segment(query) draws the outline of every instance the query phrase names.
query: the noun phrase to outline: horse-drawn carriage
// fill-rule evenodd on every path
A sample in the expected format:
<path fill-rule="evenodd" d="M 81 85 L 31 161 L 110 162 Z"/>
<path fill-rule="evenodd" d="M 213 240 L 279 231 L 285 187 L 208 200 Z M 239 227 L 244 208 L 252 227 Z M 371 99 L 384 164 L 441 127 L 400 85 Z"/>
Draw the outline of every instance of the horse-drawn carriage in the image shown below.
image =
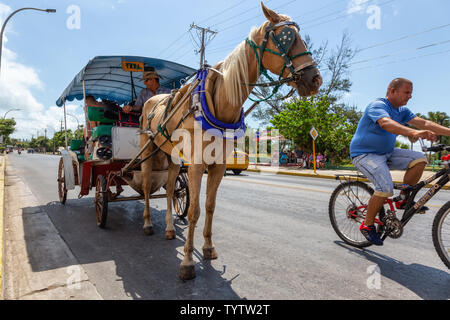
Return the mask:
<path fill-rule="evenodd" d="M 139 164 L 135 164 L 131 170 L 123 170 L 130 161 L 139 151 L 139 115 L 121 112 L 120 104 L 131 104 L 144 85 L 140 82 L 144 68 L 151 67 L 161 76 L 160 85 L 170 89 L 179 88 L 187 77 L 196 71 L 183 65 L 159 59 L 131 56 L 99 56 L 92 59 L 75 77 L 56 102 L 58 106 L 63 106 L 66 115 L 65 101 L 80 100 L 90 96 L 102 100 L 104 107 L 86 105 L 85 109 L 86 124 L 83 140 L 66 141 L 66 149 L 62 150 L 58 170 L 58 190 L 60 203 L 65 204 L 68 191 L 80 186 L 78 198 L 88 195 L 91 189 L 95 188 L 95 202 L 97 225 L 103 229 L 106 224 L 108 203 L 113 202 L 143 199 L 142 176 Z M 180 217 L 186 217 L 189 204 L 189 196 L 186 169 L 182 168 L 177 178 L 173 200 L 175 212 Z M 167 193 L 159 191 L 166 186 L 168 170 L 152 171 L 153 177 L 151 191 L 151 198 L 165 198 Z M 131 196 L 120 196 L 127 184 L 138 194 Z M 86 152 L 89 145 L 92 149 L 90 153 Z M 115 186 L 115 192 L 110 188 Z"/>
<path fill-rule="evenodd" d="M 160 181 L 160 167 L 168 168 L 166 190 L 168 202 L 166 217 L 166 239 L 175 239 L 170 199 L 185 199 L 185 206 L 174 210 L 184 213 L 188 205 L 188 228 L 184 250 L 184 258 L 180 265 L 180 279 L 187 280 L 195 277 L 194 246 L 194 233 L 200 214 L 200 193 L 203 174 L 208 169 L 206 189 L 203 259 L 216 259 L 218 255 L 212 240 L 212 224 L 218 188 L 226 170 L 226 159 L 233 149 L 233 140 L 245 132 L 243 105 L 255 86 L 273 87 L 272 96 L 282 84 L 289 84 L 303 96 L 316 95 L 322 83 L 320 73 L 299 33 L 300 27 L 287 16 L 278 14 L 261 4 L 263 13 L 267 19 L 260 27 L 252 29 L 250 33 L 224 60 L 210 67 L 203 65 L 192 81 L 165 95 L 157 95 L 147 100 L 143 106 L 140 127 L 140 148 L 135 149 L 136 155 L 131 159 L 114 159 L 114 155 L 120 151 L 112 145 L 112 160 L 94 162 L 86 159 L 80 166 L 75 153 L 63 152 L 58 181 L 61 203 L 65 201 L 66 191 L 78 183 L 81 187 L 80 197 L 85 195 L 89 188 L 96 186 L 96 205 L 99 224 L 101 226 L 106 204 L 110 201 L 129 200 L 121 198 L 109 190 L 109 186 L 127 184 L 134 188 L 131 181 L 135 181 L 139 197 L 145 196 L 144 231 L 151 230 L 149 196 Z M 97 95 L 121 103 L 130 100 L 131 89 L 136 86 L 134 78 L 130 81 L 126 81 L 127 74 L 123 72 L 120 64 L 112 67 L 99 59 L 97 67 L 93 60 L 81 71 L 64 92 L 57 104 L 61 106 L 67 100 L 85 97 L 88 83 L 95 88 L 96 84 L 104 84 L 109 90 L 98 89 Z M 177 71 L 177 75 L 168 79 L 182 79 L 193 72 L 190 68 L 166 63 L 167 69 L 154 67 L 163 76 L 168 72 Z M 183 153 L 171 140 L 175 134 L 182 133 Z M 188 158 L 188 179 L 176 158 Z M 257 82 L 261 74 L 271 81 L 263 84 Z M 266 71 L 279 75 L 277 80 L 273 80 Z M 141 164 L 139 170 L 129 170 L 137 164 Z M 114 76 L 117 70 L 122 74 L 118 78 Z M 172 81 L 175 88 L 179 85 L 178 81 Z M 100 157 L 111 153 L 100 152 Z M 126 95 L 126 99 L 121 99 L 122 94 Z M 104 146 L 97 146 L 99 151 Z"/>

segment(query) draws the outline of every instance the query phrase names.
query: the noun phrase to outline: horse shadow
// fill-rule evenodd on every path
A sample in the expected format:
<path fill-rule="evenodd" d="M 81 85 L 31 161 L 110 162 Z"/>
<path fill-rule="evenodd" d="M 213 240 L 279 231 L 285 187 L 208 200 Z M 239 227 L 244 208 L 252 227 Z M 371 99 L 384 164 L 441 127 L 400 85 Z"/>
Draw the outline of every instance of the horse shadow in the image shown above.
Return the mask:
<path fill-rule="evenodd" d="M 175 218 L 176 240 L 165 240 L 165 203 L 153 201 L 151 209 L 154 233 L 151 237 L 144 235 L 142 214 L 144 207 L 143 201 L 133 201 L 110 203 L 108 213 L 106 229 L 97 228 L 95 209 L 92 197 L 82 199 L 69 199 L 64 207 L 58 202 L 51 202 L 42 206 L 24 208 L 23 221 L 25 234 L 31 236 L 25 237 L 26 247 L 31 267 L 34 272 L 46 271 L 70 266 L 75 261 L 66 259 L 52 259 L 50 264 L 46 256 L 51 254 L 44 246 L 40 248 L 36 241 L 36 224 L 28 216 L 37 212 L 47 214 L 57 231 L 86 273 L 104 299 L 125 299 L 168 300 L 177 299 L 190 300 L 217 299 L 236 300 L 243 299 L 232 289 L 232 282 L 238 275 L 227 274 L 225 265 L 220 266 L 217 259 L 213 262 L 204 260 L 202 255 L 196 248 L 194 254 L 196 278 L 185 282 L 179 278 L 179 268 L 184 255 L 183 247 L 186 240 L 188 222 L 184 219 Z M 195 243 L 202 245 L 202 233 L 197 230 Z"/>
<path fill-rule="evenodd" d="M 366 249 L 361 249 L 352 247 L 341 241 L 335 241 L 335 243 L 351 252 L 361 256 L 377 265 L 380 269 L 381 275 L 394 281 L 406 288 L 412 291 L 424 300 L 448 300 L 450 297 L 450 278 L 449 274 L 442 270 L 420 264 L 406 264 L 400 261 L 382 254 Z"/>

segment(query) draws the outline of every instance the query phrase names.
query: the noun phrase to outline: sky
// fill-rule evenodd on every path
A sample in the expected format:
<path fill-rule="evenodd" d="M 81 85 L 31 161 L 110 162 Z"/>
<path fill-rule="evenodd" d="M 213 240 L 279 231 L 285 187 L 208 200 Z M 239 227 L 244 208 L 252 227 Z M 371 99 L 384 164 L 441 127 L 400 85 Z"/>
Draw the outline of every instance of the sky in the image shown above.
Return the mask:
<path fill-rule="evenodd" d="M 206 59 L 210 65 L 222 60 L 249 34 L 252 27 L 261 25 L 265 20 L 258 0 L 192 0 L 188 1 L 118 0 L 36 0 L 32 1 L 18 0 L 10 1 L 0 0 L 0 23 L 3 24 L 7 16 L 17 9 L 27 7 L 57 9 L 56 14 L 29 10 L 18 12 L 8 21 L 3 37 L 0 77 L 0 116 L 13 117 L 17 123 L 13 138 L 28 139 L 46 133 L 48 138 L 61 128 L 63 109 L 56 106 L 55 102 L 76 74 L 94 57 L 100 55 L 131 55 L 153 57 L 177 62 L 195 68 L 199 67 L 198 42 L 197 33 L 189 28 L 193 24 L 218 32 L 207 44 Z M 362 111 L 374 99 L 384 97 L 388 83 L 396 77 L 406 77 L 414 82 L 414 93 L 407 106 L 414 112 L 442 111 L 449 113 L 450 81 L 450 1 L 443 0 L 265 0 L 264 4 L 275 11 L 289 16 L 301 26 L 301 37 L 309 35 L 316 46 L 326 42 L 331 50 L 337 46 L 344 32 L 348 32 L 354 48 L 358 51 L 350 66 L 351 91 L 342 100 Z M 67 126 L 72 130 L 83 123 L 82 102 L 77 100 L 67 103 Z M 248 121 L 251 127 L 259 127 L 259 123 L 249 116 Z M 319 66 L 325 80 L 328 74 L 325 66 Z"/>

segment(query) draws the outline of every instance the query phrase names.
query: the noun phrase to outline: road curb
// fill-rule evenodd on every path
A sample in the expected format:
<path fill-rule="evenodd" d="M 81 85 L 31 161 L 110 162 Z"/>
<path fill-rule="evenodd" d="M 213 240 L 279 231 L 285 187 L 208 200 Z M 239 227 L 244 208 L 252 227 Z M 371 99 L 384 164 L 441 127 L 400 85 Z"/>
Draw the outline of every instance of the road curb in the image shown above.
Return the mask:
<path fill-rule="evenodd" d="M 2 157 L 2 163 L 0 167 L 0 299 L 3 300 L 3 253 L 4 245 L 3 247 L 4 240 L 3 233 L 4 223 L 4 192 L 5 174 L 6 158 L 4 154 Z"/>
<path fill-rule="evenodd" d="M 258 169 L 254 169 L 248 168 L 247 171 L 252 172 L 257 172 L 259 173 L 264 172 L 271 173 L 279 175 L 285 175 L 298 176 L 305 177 L 320 178 L 325 179 L 338 180 L 335 175 L 331 175 L 309 173 L 294 172 L 282 171 L 269 171 Z M 369 182 L 369 180 L 365 178 L 360 178 L 348 176 L 346 174 L 342 174 L 348 177 L 345 178 L 340 180 L 349 180 L 353 181 L 356 180 L 365 182 Z M 450 190 L 450 186 L 445 186 L 441 188 L 444 190 Z M 429 184 L 425 186 L 425 188 L 429 188 L 433 186 L 433 184 Z M 393 181 L 394 183 L 399 184 L 404 183 L 401 181 Z"/>

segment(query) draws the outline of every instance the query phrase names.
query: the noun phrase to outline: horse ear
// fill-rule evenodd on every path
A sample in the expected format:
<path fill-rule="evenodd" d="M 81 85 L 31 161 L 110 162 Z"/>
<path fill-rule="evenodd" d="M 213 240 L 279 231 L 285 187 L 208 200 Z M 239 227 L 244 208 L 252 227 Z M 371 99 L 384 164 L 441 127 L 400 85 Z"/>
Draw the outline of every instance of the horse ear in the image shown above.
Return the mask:
<path fill-rule="evenodd" d="M 282 20 L 279 15 L 272 10 L 267 8 L 263 3 L 261 0 L 261 4 L 262 10 L 266 18 L 273 24 L 279 23 Z"/>

